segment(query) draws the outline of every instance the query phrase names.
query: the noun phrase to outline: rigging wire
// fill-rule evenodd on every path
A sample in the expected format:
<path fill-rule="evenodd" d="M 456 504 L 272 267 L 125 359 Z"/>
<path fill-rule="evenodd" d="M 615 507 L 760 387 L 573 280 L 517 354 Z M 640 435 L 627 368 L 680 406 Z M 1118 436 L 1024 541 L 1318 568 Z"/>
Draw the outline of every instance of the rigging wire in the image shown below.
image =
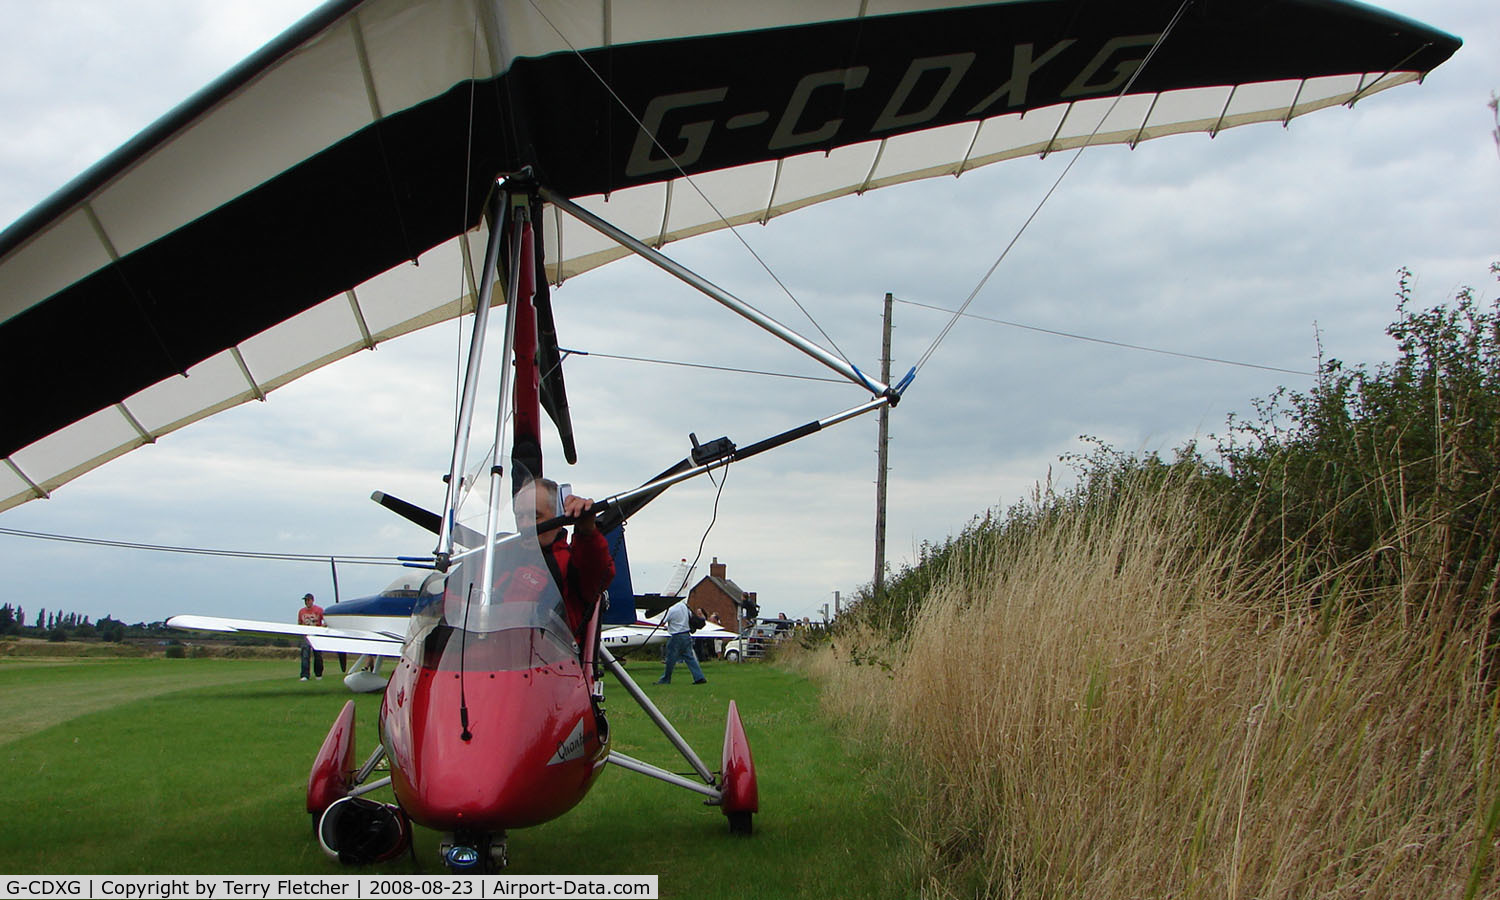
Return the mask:
<path fill-rule="evenodd" d="M 561 368 L 563 360 L 570 356 L 581 356 L 620 361 L 627 361 L 677 367 L 694 368 L 738 374 L 746 374 L 841 385 L 847 382 L 843 379 L 828 377 L 778 372 L 663 359 L 604 353 L 559 347 L 560 355 L 557 363 L 538 376 L 543 380 L 555 370 Z M 481 458 L 466 475 L 463 498 L 467 499 L 467 493 L 480 473 L 489 466 L 494 452 L 494 442 L 489 442 Z M 505 422 L 511 420 L 508 412 Z"/>
<path fill-rule="evenodd" d="M 472 258 L 472 250 L 468 238 L 468 220 L 470 205 L 475 113 L 478 74 L 477 70 L 478 46 L 480 31 L 479 8 L 476 4 L 471 30 L 471 57 L 463 181 L 463 216 L 460 226 L 459 236 L 464 252 L 460 253 L 459 298 L 459 315 L 455 316 L 456 350 L 455 355 L 453 405 L 453 417 L 455 432 L 460 415 L 463 353 L 463 331 L 462 298 L 468 291 L 471 276 L 470 267 L 462 261 Z M 474 293 L 476 309 L 480 298 L 477 283 Z"/>
<path fill-rule="evenodd" d="M 716 483 L 716 492 L 710 521 L 702 535 L 694 559 L 685 572 L 683 581 L 672 594 L 673 598 L 679 598 L 682 591 L 686 586 L 701 559 L 707 537 L 716 523 L 720 501 L 727 479 L 730 463 L 725 463 L 722 476 Z M 666 617 L 664 612 L 661 618 L 643 640 L 648 641 L 666 624 Z M 713 481 L 713 474 L 710 470 L 705 473 Z"/>
<path fill-rule="evenodd" d="M 710 521 L 701 537 L 694 560 L 688 569 L 683 582 L 677 589 L 673 596 L 680 594 L 701 558 L 707 537 L 716 523 L 720 500 L 725 486 L 730 465 L 726 463 L 723 470 L 722 476 L 716 483 L 716 493 Z M 712 483 L 714 480 L 712 469 L 705 472 Z"/>
<path fill-rule="evenodd" d="M 394 558 L 377 556 L 348 556 L 332 554 L 311 554 L 276 552 L 246 551 L 150 544 L 117 540 L 85 537 L 7 528 L 0 528 L 0 534 L 50 541 L 129 549 L 231 558 L 303 562 L 326 562 L 330 560 L 348 564 L 400 566 L 400 562 Z"/>
<path fill-rule="evenodd" d="M 453 395 L 453 428 L 456 441 L 461 414 L 463 387 L 465 371 L 463 298 L 470 284 L 473 283 L 474 311 L 477 320 L 481 296 L 479 287 L 485 275 L 483 260 L 479 264 L 479 279 L 471 281 L 473 260 L 468 228 L 469 204 L 472 186 L 475 110 L 477 101 L 478 55 L 481 31 L 481 7 L 476 5 L 470 28 L 470 46 L 471 56 L 463 181 L 463 217 L 459 234 L 462 245 L 459 264 L 459 313 L 455 318 L 455 342 Z M 469 479 L 469 473 L 456 473 L 462 479 L 453 506 L 454 511 L 464 504 L 477 478 Z M 497 188 L 492 182 L 485 196 L 487 200 Z M 489 222 L 487 227 L 496 227 L 501 223 Z M 450 515 L 453 510 L 443 510 L 443 515 Z"/>
<path fill-rule="evenodd" d="M 1195 360 L 1301 376 L 1315 376 L 1317 373 L 1164 349 L 1046 328 L 970 313 L 952 310 L 942 307 L 896 297 L 896 301 L 908 305 L 940 312 L 961 315 L 965 317 L 1000 325 L 1071 339 Z"/>
<path fill-rule="evenodd" d="M 653 146 L 667 158 L 680 176 L 708 206 L 719 220 L 791 301 L 846 364 L 853 366 L 852 362 L 828 333 L 760 255 L 755 250 L 718 207 L 676 161 L 675 157 L 647 130 L 644 124 L 582 53 L 540 7 L 535 0 L 527 0 L 533 9 L 557 35 L 617 104 L 631 119 L 640 131 L 651 139 Z"/>
<path fill-rule="evenodd" d="M 702 369 L 741 374 L 748 374 L 842 385 L 848 383 L 843 379 L 830 377 L 795 374 L 671 360 L 612 354 L 572 349 L 565 349 L 564 354 L 593 357 L 605 359 L 656 364 L 661 365 Z"/>
<path fill-rule="evenodd" d="M 921 357 L 914 368 L 914 373 L 920 371 L 981 291 L 1056 191 L 1083 153 L 1092 143 L 1101 128 L 1133 86 L 1140 74 L 1148 68 L 1153 58 L 1194 0 L 1183 0 L 1173 17 L 1097 123 L 1089 136 L 1073 155 L 1018 230 Z"/>

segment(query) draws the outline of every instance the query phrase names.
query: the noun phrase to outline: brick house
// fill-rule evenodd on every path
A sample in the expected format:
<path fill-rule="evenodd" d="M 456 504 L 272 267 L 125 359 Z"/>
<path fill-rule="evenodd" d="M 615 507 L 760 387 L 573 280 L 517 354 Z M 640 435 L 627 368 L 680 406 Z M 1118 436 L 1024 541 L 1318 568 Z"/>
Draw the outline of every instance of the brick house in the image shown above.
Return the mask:
<path fill-rule="evenodd" d="M 715 557 L 709 567 L 709 574 L 694 585 L 688 594 L 690 608 L 695 611 L 701 609 L 707 614 L 718 613 L 723 628 L 733 631 L 741 631 L 759 614 L 756 593 L 745 591 L 727 577 L 727 567 Z"/>

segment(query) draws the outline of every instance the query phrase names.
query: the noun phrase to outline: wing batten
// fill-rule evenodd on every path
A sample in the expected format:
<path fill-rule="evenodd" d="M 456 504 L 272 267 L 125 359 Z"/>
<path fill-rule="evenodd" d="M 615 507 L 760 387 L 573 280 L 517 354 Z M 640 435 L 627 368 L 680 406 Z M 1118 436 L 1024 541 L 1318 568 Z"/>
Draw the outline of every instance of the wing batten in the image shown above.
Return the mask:
<path fill-rule="evenodd" d="M 229 351 L 251 391 L 257 400 L 264 402 L 267 398 L 265 393 L 255 379 L 244 359 L 243 355 L 238 347 L 230 347 Z"/>
<path fill-rule="evenodd" d="M 761 225 L 767 224 L 770 220 L 776 194 L 781 182 L 782 173 L 785 163 L 785 159 L 777 159 L 770 182 L 769 189 L 766 193 L 766 202 L 762 213 L 757 220 Z"/>
<path fill-rule="evenodd" d="M 141 440 L 142 444 L 155 443 L 155 437 L 149 433 L 123 402 L 116 404 L 115 409 L 126 422 L 134 429 Z"/>
<path fill-rule="evenodd" d="M 372 68 L 359 17 L 356 11 L 349 16 L 348 23 L 361 76 L 364 84 L 372 121 L 379 121 L 384 117 Z"/>
<path fill-rule="evenodd" d="M 351 313 L 355 320 L 360 331 L 361 343 L 364 349 L 374 349 L 376 345 L 371 335 L 370 330 L 357 296 L 353 288 L 345 292 Z"/>
<path fill-rule="evenodd" d="M 24 472 L 13 458 L 5 458 L 6 467 L 14 477 L 32 496 L 25 499 L 50 499 L 50 494 L 40 486 Z M 14 496 L 19 496 L 21 492 L 17 492 L 14 488 L 7 488 L 7 494 Z"/>
<path fill-rule="evenodd" d="M 1216 137 L 1218 133 L 1222 130 L 1227 115 L 1235 97 L 1236 90 L 1238 86 L 1233 86 L 1230 90 L 1225 100 L 1224 104 L 1214 125 L 1209 131 L 1210 138 Z"/>

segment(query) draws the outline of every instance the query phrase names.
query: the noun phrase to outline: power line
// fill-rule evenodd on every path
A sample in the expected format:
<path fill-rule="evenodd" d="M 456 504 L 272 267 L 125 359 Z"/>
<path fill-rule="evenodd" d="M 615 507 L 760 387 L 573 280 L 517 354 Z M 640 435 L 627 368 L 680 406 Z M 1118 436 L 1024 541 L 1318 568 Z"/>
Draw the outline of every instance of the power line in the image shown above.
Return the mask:
<path fill-rule="evenodd" d="M 1316 373 L 1169 350 L 1039 327 L 945 308 L 900 298 L 895 298 L 898 302 L 922 308 L 1050 335 L 1118 347 L 1202 361 L 1295 375 L 1313 377 Z"/>
<path fill-rule="evenodd" d="M 372 556 L 346 556 L 331 554 L 301 554 L 274 552 L 244 551 L 151 544 L 4 528 L 0 528 L 0 534 L 43 540 L 127 549 L 234 558 L 280 561 L 311 562 L 325 562 L 332 561 L 349 564 L 376 565 L 401 565 L 395 558 Z"/>
<path fill-rule="evenodd" d="M 846 384 L 845 380 L 836 378 L 794 374 L 670 360 L 602 353 L 572 349 L 559 348 L 564 355 L 573 355 L 683 367 L 696 368 L 742 374 L 749 374 L 800 380 L 839 384 Z"/>
<path fill-rule="evenodd" d="M 398 566 L 400 562 L 390 557 L 329 554 L 307 554 L 261 551 L 249 551 L 164 545 L 6 528 L 0 528 L 0 535 L 83 545 L 228 558 L 298 562 L 332 562 L 348 564 Z M 572 355 L 737 373 L 839 384 L 845 383 L 842 379 L 739 368 L 706 364 L 593 352 L 559 347 L 564 356 Z"/>

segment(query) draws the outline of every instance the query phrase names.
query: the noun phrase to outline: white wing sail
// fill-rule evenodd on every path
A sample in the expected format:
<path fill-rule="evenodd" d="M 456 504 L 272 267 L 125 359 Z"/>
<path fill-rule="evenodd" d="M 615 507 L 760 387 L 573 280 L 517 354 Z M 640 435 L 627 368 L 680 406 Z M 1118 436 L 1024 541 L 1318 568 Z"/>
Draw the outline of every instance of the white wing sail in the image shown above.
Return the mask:
<path fill-rule="evenodd" d="M 1457 51 L 1457 38 L 1358 3 L 1335 0 L 1252 0 L 1194 5 L 1177 21 L 1180 0 L 1096 3 L 1074 0 L 699 3 L 687 17 L 680 3 L 597 0 L 333 0 L 0 233 L 0 453 L 0 511 L 41 496 L 96 466 L 217 411 L 257 398 L 329 362 L 472 309 L 487 235 L 480 212 L 495 177 L 529 168 L 542 182 L 654 245 L 739 223 L 758 222 L 834 197 L 1089 143 L 1136 143 L 1159 136 L 1292 118 L 1418 79 Z M 549 276 L 556 282 L 623 255 L 624 249 L 549 208 L 543 230 Z M 57 359 L 58 335 L 69 335 L 67 360 Z"/>

